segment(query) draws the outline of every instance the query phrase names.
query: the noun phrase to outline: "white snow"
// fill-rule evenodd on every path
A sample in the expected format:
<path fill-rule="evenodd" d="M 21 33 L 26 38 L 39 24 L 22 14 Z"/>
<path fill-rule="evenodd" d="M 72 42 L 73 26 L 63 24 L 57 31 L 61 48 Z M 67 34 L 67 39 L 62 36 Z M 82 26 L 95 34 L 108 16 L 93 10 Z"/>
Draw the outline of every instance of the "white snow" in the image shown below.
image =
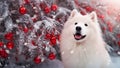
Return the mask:
<path fill-rule="evenodd" d="M 64 68 L 64 67 L 61 61 L 57 60 L 48 60 L 44 62 L 39 65 L 38 65 L 34 68 Z M 112 64 L 110 68 L 120 68 L 120 57 L 111 57 L 113 62 L 113 66 Z M 95 66 L 97 64 L 96 62 Z"/>

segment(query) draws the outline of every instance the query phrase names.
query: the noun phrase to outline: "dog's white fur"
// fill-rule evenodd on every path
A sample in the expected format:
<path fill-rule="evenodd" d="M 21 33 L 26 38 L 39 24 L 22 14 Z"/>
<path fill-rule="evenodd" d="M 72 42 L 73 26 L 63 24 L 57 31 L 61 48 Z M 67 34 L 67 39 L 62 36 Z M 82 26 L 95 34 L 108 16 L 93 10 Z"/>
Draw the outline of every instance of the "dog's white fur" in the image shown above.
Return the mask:
<path fill-rule="evenodd" d="M 86 15 L 81 15 L 75 8 L 71 13 L 69 18 L 67 22 L 64 25 L 64 27 L 62 31 L 61 38 L 60 46 L 62 59 L 63 63 L 65 68 L 108 68 L 109 64 L 110 64 L 111 60 L 107 51 L 105 48 L 105 43 L 102 37 L 102 36 L 99 24 L 98 22 L 96 13 L 94 12 L 91 13 Z M 82 28 L 81 33 L 82 35 L 86 35 L 86 37 L 85 38 L 80 40 L 76 40 L 74 37 L 75 31 L 76 26 L 80 26 Z M 84 25 L 85 23 L 89 25 L 87 27 Z M 76 22 L 79 24 L 75 25 L 75 23 Z"/>

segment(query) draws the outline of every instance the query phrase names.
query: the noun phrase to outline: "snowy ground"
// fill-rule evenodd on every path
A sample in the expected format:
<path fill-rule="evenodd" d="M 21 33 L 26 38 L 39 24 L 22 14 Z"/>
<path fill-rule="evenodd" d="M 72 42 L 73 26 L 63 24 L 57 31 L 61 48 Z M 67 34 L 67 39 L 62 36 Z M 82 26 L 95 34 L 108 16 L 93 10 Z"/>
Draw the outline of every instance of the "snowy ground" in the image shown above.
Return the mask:
<path fill-rule="evenodd" d="M 118 57 L 112 57 L 113 65 L 114 63 L 114 68 L 120 68 L 120 56 Z"/>
<path fill-rule="evenodd" d="M 55 60 L 53 61 L 45 62 L 41 64 L 36 66 L 35 68 L 64 68 L 62 64 L 59 60 Z M 111 68 L 120 68 L 120 57 L 112 57 L 112 62 L 113 60 L 114 67 Z"/>
<path fill-rule="evenodd" d="M 58 60 L 54 60 L 50 61 L 51 60 L 46 60 L 46 61 L 40 64 L 37 64 L 33 66 L 29 67 L 20 66 L 12 64 L 9 65 L 4 67 L 5 68 L 64 68 L 62 62 Z M 114 63 L 110 65 L 110 68 L 120 68 L 120 56 L 118 57 L 112 57 L 112 61 Z M 96 64 L 95 63 L 95 65 L 96 65 Z"/>
<path fill-rule="evenodd" d="M 39 64 L 41 65 L 37 65 L 33 68 L 64 68 L 61 61 L 57 60 L 52 60 L 54 61 L 47 61 L 43 63 Z"/>

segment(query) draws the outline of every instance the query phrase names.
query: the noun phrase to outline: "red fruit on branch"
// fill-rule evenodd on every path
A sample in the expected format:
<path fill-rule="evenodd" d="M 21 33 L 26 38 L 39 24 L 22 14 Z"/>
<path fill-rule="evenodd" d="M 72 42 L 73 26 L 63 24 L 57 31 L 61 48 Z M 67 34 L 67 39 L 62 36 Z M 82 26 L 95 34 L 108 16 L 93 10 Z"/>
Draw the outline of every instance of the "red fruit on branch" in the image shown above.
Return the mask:
<path fill-rule="evenodd" d="M 24 0 L 25 4 L 29 4 L 30 2 L 30 0 Z"/>
<path fill-rule="evenodd" d="M 43 9 L 48 5 L 44 2 L 46 1 L 42 1 L 39 6 L 40 6 L 41 9 Z"/>
<path fill-rule="evenodd" d="M 120 38 L 120 34 L 117 34 L 117 37 Z"/>
<path fill-rule="evenodd" d="M 108 29 L 111 33 L 113 30 L 113 26 L 111 22 L 107 22 Z"/>
<path fill-rule="evenodd" d="M 30 42 L 35 46 L 36 46 L 36 42 L 33 40 Z"/>
<path fill-rule="evenodd" d="M 21 6 L 19 9 L 19 13 L 23 15 L 26 14 L 27 10 L 24 6 Z"/>
<path fill-rule="evenodd" d="M 23 29 L 24 33 L 26 33 L 30 30 L 26 27 Z"/>
<path fill-rule="evenodd" d="M 41 63 L 41 59 L 40 56 L 36 56 L 34 59 L 34 62 L 37 64 Z"/>
<path fill-rule="evenodd" d="M 4 35 L 5 39 L 9 40 L 13 40 L 13 33 L 11 32 L 9 33 L 8 33 Z"/>
<path fill-rule="evenodd" d="M 104 19 L 105 18 L 104 15 L 98 15 L 98 16 L 100 19 Z"/>
<path fill-rule="evenodd" d="M 6 44 L 6 45 L 8 49 L 13 49 L 14 47 L 14 42 L 10 41 Z"/>
<path fill-rule="evenodd" d="M 86 6 L 85 8 L 87 12 L 89 12 L 93 11 L 93 8 L 90 6 Z"/>
<path fill-rule="evenodd" d="M 60 34 L 59 34 L 57 36 L 56 34 L 56 38 L 58 39 L 59 42 L 60 40 Z"/>
<path fill-rule="evenodd" d="M 3 49 L 0 49 L 0 57 L 5 58 L 9 57 L 8 56 L 8 53 Z"/>
<path fill-rule="evenodd" d="M 51 11 L 49 7 L 46 7 L 44 10 L 44 12 L 48 14 L 49 12 L 50 14 L 50 10 Z"/>
<path fill-rule="evenodd" d="M 48 58 L 51 60 L 55 59 L 55 57 L 56 57 L 54 53 L 53 52 L 49 54 Z"/>
<path fill-rule="evenodd" d="M 56 45 L 56 37 L 54 36 L 52 37 L 51 37 L 50 41 L 52 45 Z"/>
<path fill-rule="evenodd" d="M 117 44 L 120 46 L 120 42 L 119 40 Z"/>
<path fill-rule="evenodd" d="M 51 38 L 51 34 L 50 33 L 46 33 L 45 37 L 46 39 L 50 39 Z"/>
<path fill-rule="evenodd" d="M 51 10 L 56 11 L 58 8 L 58 6 L 54 4 L 51 6 Z"/>
<path fill-rule="evenodd" d="M 1 40 L 0 43 L 0 47 L 4 45 L 4 44 Z"/>

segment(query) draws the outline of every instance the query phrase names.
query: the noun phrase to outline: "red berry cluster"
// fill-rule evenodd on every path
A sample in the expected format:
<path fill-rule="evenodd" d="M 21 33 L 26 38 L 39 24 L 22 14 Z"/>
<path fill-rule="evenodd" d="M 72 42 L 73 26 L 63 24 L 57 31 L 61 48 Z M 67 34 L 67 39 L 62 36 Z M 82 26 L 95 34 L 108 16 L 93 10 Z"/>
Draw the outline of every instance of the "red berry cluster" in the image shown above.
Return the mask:
<path fill-rule="evenodd" d="M 0 58 L 7 58 L 8 56 L 8 54 L 5 50 L 5 49 L 0 48 Z"/>
<path fill-rule="evenodd" d="M 1 48 L 4 46 L 4 42 L 0 41 L 0 58 L 7 58 L 8 55 L 6 51 L 4 50 L 6 49 Z"/>
<path fill-rule="evenodd" d="M 50 13 L 52 11 L 50 10 L 55 11 L 59 8 L 58 7 L 56 4 L 54 4 L 50 7 L 48 6 L 44 7 L 44 12 L 46 13 Z M 21 6 L 19 9 L 19 13 L 23 15 L 27 13 L 27 10 L 25 6 Z M 27 2 L 25 3 L 29 3 L 30 2 L 26 0 Z M 42 9 L 43 7 L 42 5 L 42 8 L 40 4 L 40 6 Z M 44 5 L 44 4 L 43 3 L 43 5 Z"/>
<path fill-rule="evenodd" d="M 59 7 L 55 4 L 54 4 L 50 6 L 49 7 L 45 1 L 44 1 L 40 3 L 40 8 L 46 13 L 50 13 L 52 11 L 56 11 L 58 8 Z"/>
<path fill-rule="evenodd" d="M 46 33 L 45 38 L 48 40 L 50 40 L 50 44 L 53 46 L 56 45 L 57 41 L 58 39 L 59 41 L 59 35 L 55 35 L 54 33 L 50 34 L 51 33 Z"/>
<path fill-rule="evenodd" d="M 9 32 L 5 34 L 4 37 L 6 41 L 7 39 L 7 42 L 5 43 L 2 41 L 0 41 L 0 57 L 5 58 L 9 57 L 8 56 L 8 53 L 6 51 L 6 46 L 8 51 L 8 48 L 10 50 L 14 48 L 14 44 L 13 40 L 14 38 L 14 34 L 11 32 Z"/>
<path fill-rule="evenodd" d="M 47 13 L 47 14 L 50 13 L 51 11 L 57 11 L 58 7 L 56 4 L 53 4 L 50 8 L 49 6 L 44 7 L 44 12 Z M 41 5 L 40 5 L 41 6 Z M 42 8 L 42 7 L 41 8 Z"/>
<path fill-rule="evenodd" d="M 36 56 L 36 58 L 35 56 L 33 60 L 34 62 L 34 63 L 38 64 L 42 62 L 42 58 L 40 56 Z M 54 53 L 52 51 L 48 56 L 48 57 L 50 60 L 54 60 L 56 57 Z"/>
<path fill-rule="evenodd" d="M 7 44 L 6 42 L 6 47 L 9 49 L 13 49 L 14 48 L 14 44 L 13 39 L 14 41 L 14 34 L 11 32 L 9 32 L 4 35 L 4 36 L 6 40 L 8 40 Z"/>

